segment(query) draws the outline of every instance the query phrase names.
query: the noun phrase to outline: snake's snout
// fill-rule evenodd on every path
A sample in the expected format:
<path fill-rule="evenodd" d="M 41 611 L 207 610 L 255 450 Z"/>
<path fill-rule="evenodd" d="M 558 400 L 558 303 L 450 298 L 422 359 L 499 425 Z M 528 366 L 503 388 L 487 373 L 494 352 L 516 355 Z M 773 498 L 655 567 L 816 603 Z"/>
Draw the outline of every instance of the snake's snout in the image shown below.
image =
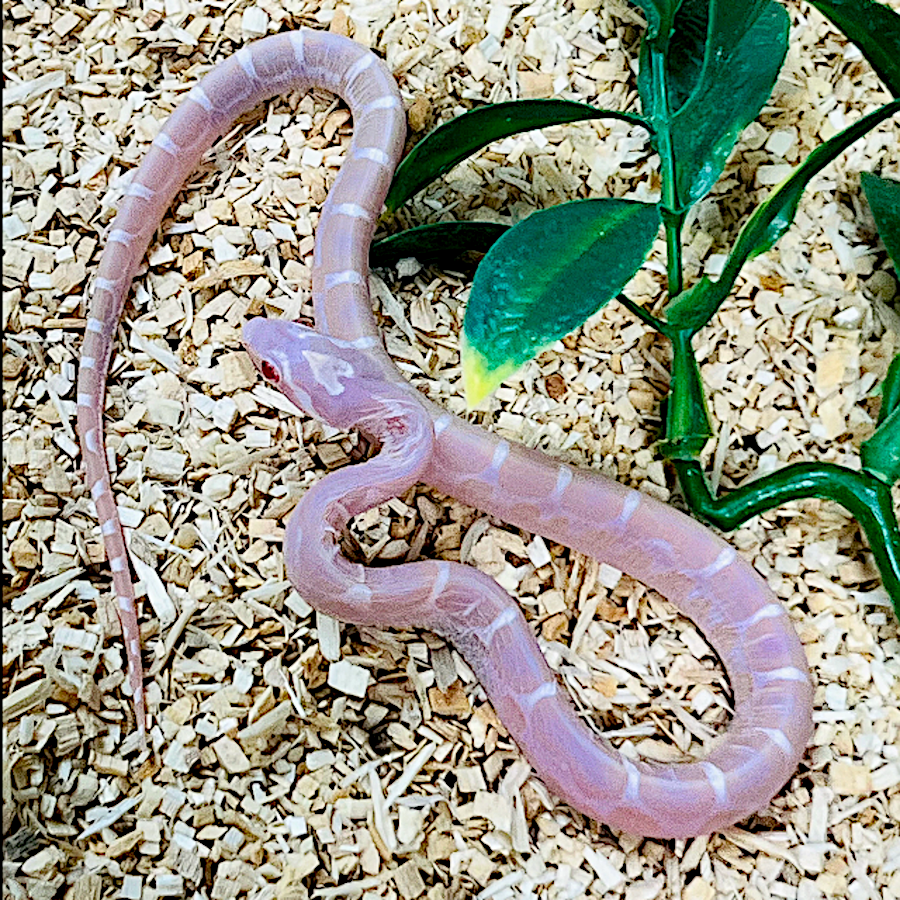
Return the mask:
<path fill-rule="evenodd" d="M 245 342 L 249 341 L 252 342 L 255 334 L 259 331 L 261 317 L 254 317 L 245 322 L 242 328 L 242 338 Z"/>
<path fill-rule="evenodd" d="M 296 328 L 304 328 L 292 322 L 256 317 L 247 321 L 242 328 L 242 341 L 255 367 L 269 383 L 287 394 L 290 385 L 285 383 L 285 375 L 289 383 L 292 374 L 291 353 L 296 351 Z"/>
<path fill-rule="evenodd" d="M 242 343 L 250 356 L 255 366 L 259 369 L 260 361 L 260 356 L 257 350 L 257 346 L 261 336 L 261 330 L 260 325 L 262 321 L 258 316 L 245 322 L 242 328 L 241 337 Z"/>
<path fill-rule="evenodd" d="M 267 333 L 271 328 L 272 322 L 262 317 L 254 317 L 245 322 L 242 328 L 242 342 L 256 365 L 263 354 L 263 349 L 267 343 Z"/>

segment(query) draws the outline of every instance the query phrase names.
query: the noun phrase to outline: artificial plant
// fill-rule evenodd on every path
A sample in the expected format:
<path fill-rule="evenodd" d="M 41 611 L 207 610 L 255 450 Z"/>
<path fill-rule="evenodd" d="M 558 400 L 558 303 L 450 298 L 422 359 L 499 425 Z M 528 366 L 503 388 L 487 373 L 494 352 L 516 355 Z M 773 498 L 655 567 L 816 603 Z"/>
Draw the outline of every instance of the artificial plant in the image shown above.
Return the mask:
<path fill-rule="evenodd" d="M 793 222 L 802 193 L 813 177 L 858 139 L 900 110 L 900 15 L 873 0 L 809 0 L 858 46 L 894 98 L 822 143 L 758 206 L 743 226 L 717 281 L 705 276 L 686 287 L 682 263 L 682 232 L 687 214 L 716 184 L 743 128 L 756 118 L 772 91 L 788 49 L 789 18 L 785 9 L 773 0 L 633 0 L 645 13 L 647 28 L 641 44 L 638 86 L 643 113 L 608 110 L 564 100 L 523 100 L 480 107 L 443 124 L 419 143 L 398 168 L 386 205 L 394 211 L 420 189 L 492 141 L 524 130 L 587 119 L 615 117 L 644 128 L 659 158 L 662 197 L 658 203 L 624 199 L 581 199 L 533 213 L 512 228 L 480 221 L 427 224 L 395 234 L 374 246 L 372 263 L 384 264 L 403 256 L 432 259 L 463 250 L 487 251 L 475 274 L 463 324 L 462 357 L 467 401 L 472 408 L 527 360 L 573 330 L 615 297 L 672 343 L 672 373 L 660 451 L 672 462 L 688 505 L 697 516 L 727 531 L 789 500 L 815 496 L 837 501 L 854 515 L 863 528 L 895 612 L 900 618 L 900 534 L 891 488 L 900 478 L 900 353 L 881 386 L 882 403 L 875 433 L 860 447 L 861 469 L 814 461 L 792 463 L 717 497 L 709 487 L 699 456 L 712 435 L 693 341 L 729 296 L 745 262 L 772 248 Z M 661 224 L 665 229 L 667 252 L 667 298 L 660 317 L 633 303 L 621 292 L 646 259 Z M 900 182 L 866 173 L 862 184 L 885 245 L 900 274 Z"/>

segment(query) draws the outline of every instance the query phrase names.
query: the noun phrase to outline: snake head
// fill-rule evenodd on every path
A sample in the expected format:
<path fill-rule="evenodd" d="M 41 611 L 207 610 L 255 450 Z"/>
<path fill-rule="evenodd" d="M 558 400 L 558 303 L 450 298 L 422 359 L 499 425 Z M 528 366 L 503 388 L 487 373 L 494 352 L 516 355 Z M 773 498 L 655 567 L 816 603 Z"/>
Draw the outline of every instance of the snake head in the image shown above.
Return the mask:
<path fill-rule="evenodd" d="M 384 366 L 371 350 L 377 343 L 375 338 L 363 338 L 353 342 L 336 339 L 296 322 L 258 317 L 250 320 L 243 325 L 242 340 L 254 364 L 269 384 L 275 387 L 304 412 L 321 420 L 338 429 L 346 429 L 366 419 L 378 409 L 378 398 L 387 382 Z"/>

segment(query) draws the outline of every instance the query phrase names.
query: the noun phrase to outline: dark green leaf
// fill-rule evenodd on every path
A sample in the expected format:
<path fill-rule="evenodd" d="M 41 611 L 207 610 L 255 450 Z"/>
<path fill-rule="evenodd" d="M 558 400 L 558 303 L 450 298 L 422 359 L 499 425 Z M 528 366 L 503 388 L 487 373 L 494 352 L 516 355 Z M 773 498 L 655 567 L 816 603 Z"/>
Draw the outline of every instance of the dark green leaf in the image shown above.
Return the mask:
<path fill-rule="evenodd" d="M 664 46 L 669 39 L 673 24 L 674 17 L 682 0 L 633 0 L 634 3 L 642 9 L 647 19 L 648 28 L 645 40 L 657 41 L 660 46 Z"/>
<path fill-rule="evenodd" d="M 884 4 L 865 0 L 810 0 L 811 4 L 832 21 L 860 50 L 884 83 L 895 97 L 900 96 L 900 16 Z"/>
<path fill-rule="evenodd" d="M 882 403 L 877 423 L 879 427 L 885 419 L 893 412 L 900 407 L 900 351 L 891 363 L 884 381 L 881 386 Z"/>
<path fill-rule="evenodd" d="M 896 272 L 900 277 L 900 181 L 878 177 L 870 173 L 862 173 L 862 184 L 882 240 L 894 264 Z"/>
<path fill-rule="evenodd" d="M 469 221 L 454 221 L 441 223 L 427 224 L 403 231 L 376 242 L 370 250 L 370 266 L 389 266 L 403 258 L 414 257 L 421 262 L 442 262 L 449 261 L 468 251 L 484 253 L 508 230 L 509 226 L 494 223 Z"/>
<path fill-rule="evenodd" d="M 861 445 L 860 454 L 863 468 L 887 483 L 892 484 L 900 479 L 900 352 L 892 362 L 881 388 L 882 402 L 875 433 Z"/>
<path fill-rule="evenodd" d="M 667 320 L 673 327 L 689 329 L 695 332 L 705 325 L 730 293 L 743 264 L 749 259 L 771 248 L 791 224 L 804 189 L 812 178 L 856 140 L 900 110 L 900 100 L 894 100 L 835 135 L 812 152 L 753 214 L 743 228 L 718 281 L 712 282 L 704 276 L 697 284 L 674 299 L 667 309 Z"/>
<path fill-rule="evenodd" d="M 789 22 L 787 11 L 772 0 L 712 0 L 706 53 L 700 81 L 690 97 L 672 116 L 671 123 L 676 180 L 676 195 L 683 210 L 707 194 L 718 179 L 741 131 L 756 117 L 770 95 L 787 50 Z"/>
<path fill-rule="evenodd" d="M 678 110 L 686 101 L 698 84 L 703 68 L 709 25 L 709 0 L 684 0 L 673 20 L 674 31 L 666 45 L 660 46 L 660 42 L 647 38 L 641 43 L 638 87 L 644 112 L 654 121 L 666 121 L 670 113 Z M 661 85 L 655 82 L 653 55 L 662 55 L 662 71 L 664 75 Z"/>
<path fill-rule="evenodd" d="M 742 129 L 754 119 L 770 95 L 787 50 L 789 18 L 785 10 L 772 0 L 686 0 L 675 19 L 675 32 L 665 57 L 645 41 L 639 83 L 643 106 L 656 132 L 655 142 L 663 159 L 664 173 L 674 172 L 673 197 L 666 200 L 674 212 L 682 212 L 707 194 L 718 179 Z M 697 64 L 705 13 L 709 10 L 703 42 L 703 61 L 698 74 Z"/>
<path fill-rule="evenodd" d="M 879 425 L 873 435 L 860 446 L 862 468 L 889 484 L 893 484 L 900 479 L 900 407 L 894 409 Z"/>
<path fill-rule="evenodd" d="M 475 406 L 502 381 L 542 349 L 575 329 L 621 291 L 643 262 L 659 230 L 660 217 L 658 205 L 615 199 L 591 199 L 571 202 L 534 213 L 505 234 L 490 250 L 476 271 L 465 316 L 463 340 L 463 368 L 468 404 Z"/>
<path fill-rule="evenodd" d="M 672 328 L 690 330 L 695 334 L 707 324 L 730 293 L 731 286 L 727 285 L 726 272 L 723 272 L 718 281 L 713 282 L 705 275 L 695 284 L 674 298 L 666 308 L 666 321 Z"/>
<path fill-rule="evenodd" d="M 455 165 L 492 142 L 514 134 L 539 128 L 591 119 L 618 118 L 649 129 L 645 120 L 639 115 L 597 108 L 574 101 L 550 99 L 511 101 L 476 108 L 440 126 L 419 142 L 401 163 L 397 170 L 385 203 L 388 210 L 396 210 L 419 190 L 448 171 Z"/>

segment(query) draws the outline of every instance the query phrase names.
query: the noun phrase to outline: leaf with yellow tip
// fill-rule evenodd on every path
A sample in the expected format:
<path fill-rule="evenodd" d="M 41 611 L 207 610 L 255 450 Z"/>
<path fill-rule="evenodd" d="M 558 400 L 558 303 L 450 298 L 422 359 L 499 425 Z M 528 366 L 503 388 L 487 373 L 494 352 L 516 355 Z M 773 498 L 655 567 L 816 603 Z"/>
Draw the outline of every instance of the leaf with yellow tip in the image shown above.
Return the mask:
<path fill-rule="evenodd" d="M 507 378 L 516 372 L 522 365 L 511 362 L 492 366 L 488 359 L 472 346 L 463 333 L 461 341 L 461 358 L 463 382 L 467 408 L 470 411 L 476 408 Z"/>
<path fill-rule="evenodd" d="M 539 352 L 577 328 L 621 291 L 641 266 L 659 231 L 660 215 L 658 205 L 621 199 L 601 198 L 574 201 L 535 212 L 505 233 L 490 249 L 476 271 L 465 315 L 462 346 L 463 377 L 468 407 L 474 408 L 503 381 Z"/>

